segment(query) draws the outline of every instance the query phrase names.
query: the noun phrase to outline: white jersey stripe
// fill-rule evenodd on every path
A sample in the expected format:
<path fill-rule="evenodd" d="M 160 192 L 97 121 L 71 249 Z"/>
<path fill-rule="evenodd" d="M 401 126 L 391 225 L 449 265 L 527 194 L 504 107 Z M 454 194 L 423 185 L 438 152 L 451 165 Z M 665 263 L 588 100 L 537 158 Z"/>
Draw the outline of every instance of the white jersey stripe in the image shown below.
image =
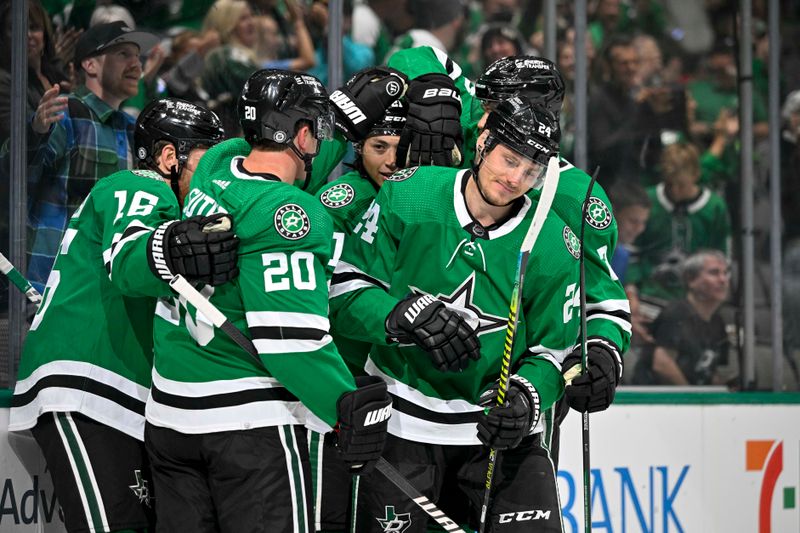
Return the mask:
<path fill-rule="evenodd" d="M 344 294 L 364 288 L 371 288 L 376 287 L 376 285 L 365 280 L 355 279 L 357 280 L 351 280 L 341 283 L 331 284 L 329 292 L 329 299 L 335 298 Z"/>
<path fill-rule="evenodd" d="M 192 382 L 174 381 L 160 375 L 154 366 L 152 373 L 153 386 L 163 392 L 179 396 L 194 398 L 201 398 L 223 394 L 229 394 L 248 390 L 284 387 L 275 377 L 257 376 L 243 378 L 202 382 Z"/>
<path fill-rule="evenodd" d="M 606 300 L 596 303 L 587 303 L 586 308 L 587 312 L 598 311 L 605 311 L 607 312 L 622 311 L 630 314 L 630 305 L 628 300 Z"/>
<path fill-rule="evenodd" d="M 275 327 L 311 328 L 326 331 L 330 330 L 329 318 L 318 315 L 306 313 L 265 311 L 259 311 L 257 312 L 246 312 L 246 320 L 250 328 L 262 326 Z"/>
<path fill-rule="evenodd" d="M 253 343 L 259 353 L 267 355 L 271 354 L 294 353 L 304 353 L 313 352 L 321 349 L 333 341 L 331 336 L 326 334 L 321 340 L 299 339 L 276 339 L 254 338 Z"/>

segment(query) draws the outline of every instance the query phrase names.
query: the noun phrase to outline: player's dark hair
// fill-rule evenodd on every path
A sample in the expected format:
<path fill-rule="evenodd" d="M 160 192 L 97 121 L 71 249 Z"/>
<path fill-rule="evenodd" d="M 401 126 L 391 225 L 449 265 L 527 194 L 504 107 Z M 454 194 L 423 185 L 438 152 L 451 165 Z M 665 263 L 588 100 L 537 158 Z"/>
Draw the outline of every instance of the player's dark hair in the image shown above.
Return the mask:
<path fill-rule="evenodd" d="M 645 189 L 638 183 L 623 181 L 614 185 L 609 191 L 609 198 L 612 204 L 614 212 L 630 207 L 635 206 L 651 209 L 652 203 Z"/>

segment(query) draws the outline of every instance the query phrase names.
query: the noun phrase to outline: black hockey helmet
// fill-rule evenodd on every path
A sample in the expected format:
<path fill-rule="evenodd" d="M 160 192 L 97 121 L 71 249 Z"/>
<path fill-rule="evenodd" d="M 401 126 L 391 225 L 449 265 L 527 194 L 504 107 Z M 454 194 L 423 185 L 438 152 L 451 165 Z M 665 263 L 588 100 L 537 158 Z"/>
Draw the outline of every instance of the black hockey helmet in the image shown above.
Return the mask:
<path fill-rule="evenodd" d="M 486 123 L 486 128 L 489 132 L 485 145 L 486 150 L 490 150 L 499 143 L 503 144 L 521 155 L 546 167 L 550 158 L 558 155 L 560 136 L 559 123 L 555 115 L 542 105 L 517 97 L 513 97 L 499 103 L 495 109 L 490 113 Z"/>
<path fill-rule="evenodd" d="M 251 145 L 265 140 L 293 146 L 292 141 L 301 120 L 310 123 L 313 135 L 320 140 L 333 138 L 334 119 L 325 87 L 316 77 L 302 73 L 275 69 L 259 70 L 251 75 L 244 86 L 238 101 L 237 112 L 245 138 Z"/>
<path fill-rule="evenodd" d="M 399 136 L 401 133 L 407 121 L 408 103 L 403 97 L 393 102 L 388 108 L 384 116 L 379 121 L 375 123 L 367 134 L 367 138 L 377 136 L 381 136 L 385 135 L 392 136 Z"/>
<path fill-rule="evenodd" d="M 180 174 L 191 150 L 197 147 L 210 147 L 224 140 L 225 134 L 220 121 L 215 113 L 202 106 L 176 98 L 162 98 L 150 102 L 140 113 L 136 122 L 134 134 L 134 153 L 139 163 L 153 169 L 158 168 L 155 160 L 157 145 L 160 141 L 168 141 L 176 147 L 178 160 L 178 168 L 174 170 L 176 176 Z"/>
<path fill-rule="evenodd" d="M 542 104 L 554 115 L 559 116 L 565 91 L 565 86 L 562 76 L 553 62 L 543 58 L 527 55 L 518 55 L 500 59 L 491 64 L 477 81 L 475 87 L 476 97 L 482 101 L 497 102 L 516 96 Z"/>

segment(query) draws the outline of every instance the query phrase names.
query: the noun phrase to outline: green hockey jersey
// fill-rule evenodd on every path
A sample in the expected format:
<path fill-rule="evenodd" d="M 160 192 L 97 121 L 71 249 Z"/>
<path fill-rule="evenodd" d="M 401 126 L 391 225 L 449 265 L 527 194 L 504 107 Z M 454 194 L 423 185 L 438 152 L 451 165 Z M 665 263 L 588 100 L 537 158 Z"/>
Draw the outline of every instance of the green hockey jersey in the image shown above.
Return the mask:
<path fill-rule="evenodd" d="M 178 202 L 169 185 L 155 171 L 119 171 L 99 181 L 70 220 L 43 295 L 43 300 L 34 318 L 24 346 L 12 404 L 9 429 L 13 431 L 33 427 L 41 414 L 53 411 L 76 411 L 138 439 L 143 439 L 145 405 L 151 380 L 153 320 L 157 297 L 171 294 L 169 286 L 152 274 L 147 262 L 146 246 L 150 234 L 160 223 L 180 218 Z"/>
<path fill-rule="evenodd" d="M 587 337 L 590 343 L 602 343 L 619 357 L 627 351 L 631 337 L 630 306 L 623 287 L 609 263 L 617 242 L 617 224 L 612 212 L 611 204 L 602 187 L 595 182 L 590 198 L 584 227 L 587 317 Z M 584 172 L 565 160 L 560 160 L 560 178 L 552 208 L 569 226 L 576 236 L 580 236 L 582 208 L 591 178 Z M 530 195 L 538 200 L 542 190 L 533 190 Z"/>
<path fill-rule="evenodd" d="M 679 299 L 684 292 L 679 268 L 682 261 L 691 253 L 704 248 L 720 250 L 727 253 L 731 230 L 728 210 L 724 200 L 704 186 L 695 200 L 679 204 L 674 203 L 666 196 L 664 183 L 647 189 L 652 206 L 646 228 L 636 241 L 636 249 L 632 255 L 625 281 L 638 285 L 640 295 L 666 300 Z"/>
<path fill-rule="evenodd" d="M 522 196 L 506 221 L 485 229 L 470 216 L 464 195 L 471 171 L 439 167 L 414 167 L 396 172 L 383 186 L 345 244 L 344 260 L 338 262 L 330 289 L 332 322 L 342 334 L 374 344 L 365 368 L 367 373 L 384 377 L 393 396 L 393 414 L 389 423 L 389 432 L 405 439 L 438 444 L 477 444 L 475 420 L 481 408 L 476 404 L 481 393 L 499 377 L 507 319 L 520 246 L 532 219 L 537 202 Z M 578 262 L 572 251 L 577 237 L 555 213 L 550 211 L 531 255 L 526 272 L 522 309 L 512 356 L 512 372 L 528 380 L 539 391 L 543 410 L 548 408 L 563 394 L 562 361 L 575 345 L 578 329 Z M 459 373 L 437 371 L 427 354 L 416 346 L 386 344 L 384 320 L 398 300 L 413 292 L 431 294 L 459 310 L 479 333 L 482 358 Z"/>
<path fill-rule="evenodd" d="M 234 220 L 234 230 L 240 239 L 239 262 L 240 275 L 230 283 L 217 287 L 204 286 L 201 291 L 239 329 L 252 339 L 260 357 L 259 363 L 182 298 L 160 299 L 155 318 L 153 385 L 146 412 L 148 422 L 184 433 L 206 433 L 287 424 L 304 424 L 323 433 L 336 423 L 336 402 L 342 394 L 355 389 L 354 381 L 330 338 L 327 311 L 333 228 L 329 217 L 314 198 L 271 175 L 247 173 L 242 164 L 251 147 L 239 138 L 217 144 L 204 155 L 196 169 L 184 209 L 184 216 L 229 212 Z"/>
<path fill-rule="evenodd" d="M 375 183 L 371 179 L 362 177 L 360 173 L 354 170 L 343 175 L 329 184 L 317 193 L 316 197 L 327 210 L 334 223 L 334 257 L 337 262 L 341 255 L 345 241 L 353 235 L 354 228 L 377 195 L 378 189 Z M 363 372 L 363 367 L 371 345 L 365 342 L 359 341 L 345 337 L 336 330 L 334 322 L 331 326 L 331 334 L 340 354 L 353 372 Z"/>
<path fill-rule="evenodd" d="M 463 74 L 462 68 L 442 51 L 434 47 L 428 46 L 417 47 L 399 50 L 391 55 L 388 60 L 388 66 L 399 70 L 412 79 L 431 73 L 444 73 L 452 79 L 461 96 L 462 104 L 461 122 L 463 135 L 462 157 L 461 168 L 469 168 L 472 164 L 475 153 L 475 149 L 478 133 L 477 124 L 484 112 L 479 100 L 475 96 L 474 83 Z"/>

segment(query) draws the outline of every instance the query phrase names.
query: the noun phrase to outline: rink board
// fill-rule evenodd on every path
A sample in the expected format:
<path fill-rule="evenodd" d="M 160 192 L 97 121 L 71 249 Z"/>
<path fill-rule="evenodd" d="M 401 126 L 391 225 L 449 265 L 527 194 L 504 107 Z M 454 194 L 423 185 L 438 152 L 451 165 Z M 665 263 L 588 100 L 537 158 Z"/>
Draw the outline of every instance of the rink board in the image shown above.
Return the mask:
<path fill-rule="evenodd" d="M 592 506 L 593 532 L 741 532 L 778 533 L 800 531 L 800 395 L 767 393 L 698 395 L 620 393 L 619 402 L 607 412 L 591 416 Z M 7 433 L 9 393 L 0 390 L 0 533 L 62 532 L 49 476 L 31 435 Z M 580 416 L 572 411 L 565 422 L 559 484 L 566 533 L 583 532 L 582 468 Z M 532 515 L 523 513 L 521 519 Z"/>

